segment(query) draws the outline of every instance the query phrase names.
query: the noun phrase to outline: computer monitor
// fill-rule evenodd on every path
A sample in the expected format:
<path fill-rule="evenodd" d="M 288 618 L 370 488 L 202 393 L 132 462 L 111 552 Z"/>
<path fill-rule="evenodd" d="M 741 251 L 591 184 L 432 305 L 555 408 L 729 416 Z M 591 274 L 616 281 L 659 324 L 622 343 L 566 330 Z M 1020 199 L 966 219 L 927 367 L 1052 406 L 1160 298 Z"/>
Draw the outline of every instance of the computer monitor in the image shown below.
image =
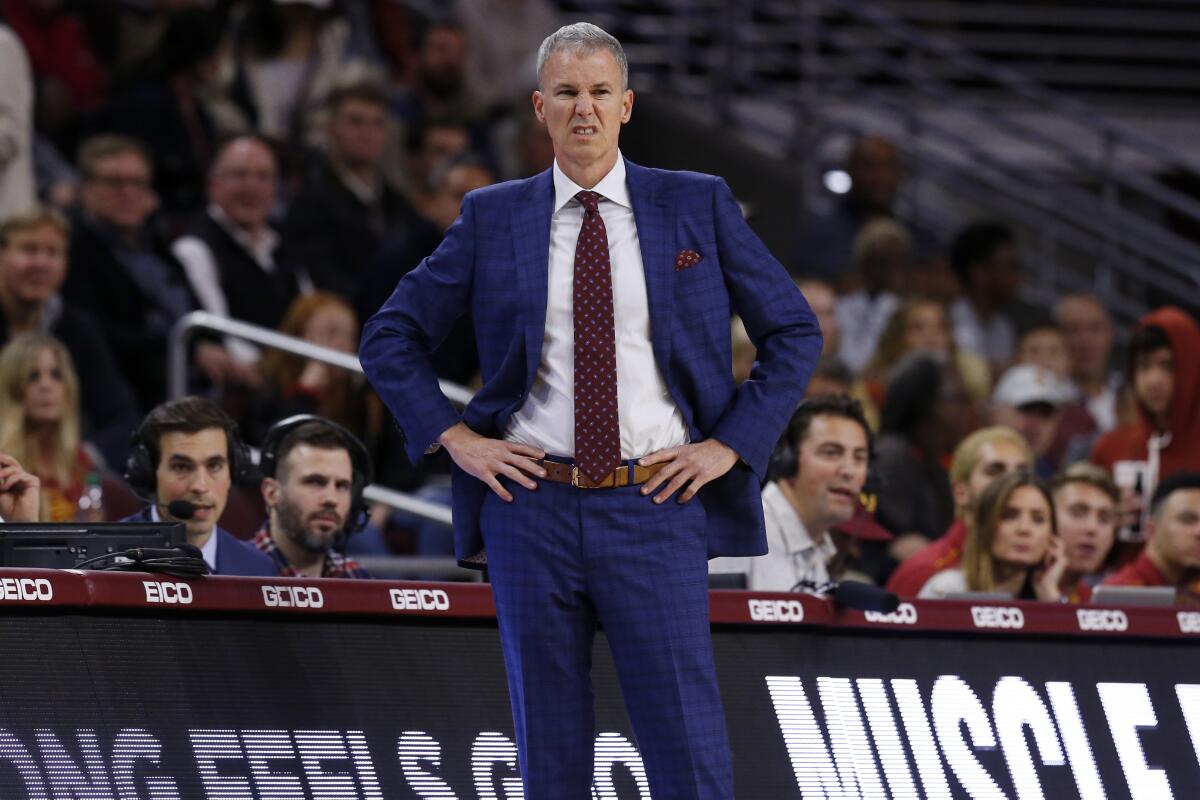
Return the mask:
<path fill-rule="evenodd" d="M 80 523 L 38 523 L 0 524 L 0 567 L 21 568 L 69 569 L 86 560 L 139 547 L 165 548 L 186 542 L 186 530 L 183 523 L 150 522 L 144 523 Z"/>
<path fill-rule="evenodd" d="M 1176 602 L 1176 588 L 1172 586 L 1125 586 L 1101 585 L 1094 587 L 1091 599 L 1091 604 L 1126 606 L 1173 606 Z"/>

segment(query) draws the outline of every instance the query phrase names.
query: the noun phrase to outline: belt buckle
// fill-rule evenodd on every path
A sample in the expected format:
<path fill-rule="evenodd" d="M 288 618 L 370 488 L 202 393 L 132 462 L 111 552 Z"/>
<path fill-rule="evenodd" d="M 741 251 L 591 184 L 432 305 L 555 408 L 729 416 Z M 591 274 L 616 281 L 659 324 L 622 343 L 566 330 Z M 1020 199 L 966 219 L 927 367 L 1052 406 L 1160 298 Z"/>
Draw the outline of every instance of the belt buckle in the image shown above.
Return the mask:
<path fill-rule="evenodd" d="M 598 484 L 587 485 L 580 483 L 580 479 L 581 473 L 578 465 L 572 465 L 571 470 L 571 485 L 576 488 L 587 490 L 606 488 L 603 484 L 604 483 Z"/>

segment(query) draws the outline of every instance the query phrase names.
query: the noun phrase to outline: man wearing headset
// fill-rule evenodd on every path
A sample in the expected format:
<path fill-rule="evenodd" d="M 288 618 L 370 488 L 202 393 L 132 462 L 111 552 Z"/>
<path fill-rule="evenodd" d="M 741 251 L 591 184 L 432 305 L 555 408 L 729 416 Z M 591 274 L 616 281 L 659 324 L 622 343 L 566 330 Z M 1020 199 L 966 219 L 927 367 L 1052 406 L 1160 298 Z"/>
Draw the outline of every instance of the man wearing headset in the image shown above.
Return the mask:
<path fill-rule="evenodd" d="M 771 459 L 768 482 L 762 490 L 768 554 L 755 557 L 727 557 L 710 560 L 710 573 L 745 573 L 748 589 L 756 591 L 792 591 L 804 584 L 825 584 L 837 576 L 831 575 L 830 566 L 838 552 L 832 529 L 849 522 L 856 512 L 868 471 L 871 448 L 871 434 L 859 402 L 845 395 L 825 395 L 807 400 L 797 409 Z"/>
<path fill-rule="evenodd" d="M 235 421 L 212 401 L 197 397 L 185 397 L 158 405 L 150 411 L 134 435 L 124 477 L 149 506 L 124 521 L 145 522 L 185 522 L 187 543 L 200 549 L 213 574 L 243 576 L 274 576 L 278 571 L 270 558 L 218 526 L 218 521 L 226 506 L 233 478 L 244 474 L 250 468 L 248 452 L 241 442 Z"/>
<path fill-rule="evenodd" d="M 371 578 L 368 572 L 335 548 L 344 537 L 361 526 L 365 516 L 361 489 L 370 481 L 370 462 L 366 449 L 358 439 L 339 425 L 315 415 L 300 415 L 277 422 L 264 437 L 260 467 L 263 477 L 261 489 L 269 517 L 254 538 L 254 545 L 273 560 L 281 576 L 302 577 Z"/>

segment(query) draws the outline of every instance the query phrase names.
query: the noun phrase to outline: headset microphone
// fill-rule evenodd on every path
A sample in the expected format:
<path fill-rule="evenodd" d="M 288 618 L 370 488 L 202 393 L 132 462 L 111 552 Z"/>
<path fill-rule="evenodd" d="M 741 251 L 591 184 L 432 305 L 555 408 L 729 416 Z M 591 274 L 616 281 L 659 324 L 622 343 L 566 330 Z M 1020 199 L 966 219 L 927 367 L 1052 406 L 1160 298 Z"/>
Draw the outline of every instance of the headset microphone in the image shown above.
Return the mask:
<path fill-rule="evenodd" d="M 165 506 L 168 513 L 177 520 L 188 520 L 192 518 L 198 509 L 198 506 L 186 500 L 174 500 Z"/>

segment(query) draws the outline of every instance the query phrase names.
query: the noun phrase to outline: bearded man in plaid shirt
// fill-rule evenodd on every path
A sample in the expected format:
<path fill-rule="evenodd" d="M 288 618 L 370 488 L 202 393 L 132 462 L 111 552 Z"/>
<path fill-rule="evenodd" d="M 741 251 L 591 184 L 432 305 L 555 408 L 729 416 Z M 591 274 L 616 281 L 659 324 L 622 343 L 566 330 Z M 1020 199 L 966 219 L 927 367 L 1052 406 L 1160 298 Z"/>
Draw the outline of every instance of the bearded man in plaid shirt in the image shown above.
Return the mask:
<path fill-rule="evenodd" d="M 254 545 L 278 563 L 279 575 L 289 577 L 370 578 L 369 573 L 356 562 L 336 550 L 335 546 L 357 522 L 361 477 L 355 482 L 353 448 L 362 446 L 347 439 L 352 434 L 320 418 L 313 418 L 291 426 L 268 455 L 264 446 L 264 476 L 261 488 L 268 511 L 268 518 L 253 540 Z"/>

